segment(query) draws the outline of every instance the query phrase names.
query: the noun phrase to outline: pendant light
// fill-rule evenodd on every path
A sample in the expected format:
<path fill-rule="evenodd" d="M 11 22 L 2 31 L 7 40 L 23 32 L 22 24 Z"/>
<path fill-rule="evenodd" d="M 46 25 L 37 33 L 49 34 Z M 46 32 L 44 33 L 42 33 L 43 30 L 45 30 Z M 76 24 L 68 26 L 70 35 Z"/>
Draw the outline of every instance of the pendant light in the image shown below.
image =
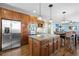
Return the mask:
<path fill-rule="evenodd" d="M 50 9 L 50 19 L 49 21 L 51 24 L 52 20 L 52 10 L 53 4 L 49 4 L 49 6 L 48 6 Z"/>
<path fill-rule="evenodd" d="M 63 16 L 63 20 L 61 20 L 61 24 L 68 23 L 72 22 L 71 23 L 73 22 L 71 21 L 67 20 L 67 16 L 66 18 L 67 12 L 65 11 L 62 12 Z"/>
<path fill-rule="evenodd" d="M 39 15 L 38 20 L 42 20 L 41 11 L 41 3 L 39 3 Z"/>
<path fill-rule="evenodd" d="M 64 11 L 62 12 L 63 16 L 63 20 L 61 21 L 61 25 L 65 23 L 66 19 L 65 21 L 65 17 L 66 11 Z"/>
<path fill-rule="evenodd" d="M 62 12 L 63 16 L 63 20 L 65 20 L 65 17 L 66 11 L 64 11 Z"/>

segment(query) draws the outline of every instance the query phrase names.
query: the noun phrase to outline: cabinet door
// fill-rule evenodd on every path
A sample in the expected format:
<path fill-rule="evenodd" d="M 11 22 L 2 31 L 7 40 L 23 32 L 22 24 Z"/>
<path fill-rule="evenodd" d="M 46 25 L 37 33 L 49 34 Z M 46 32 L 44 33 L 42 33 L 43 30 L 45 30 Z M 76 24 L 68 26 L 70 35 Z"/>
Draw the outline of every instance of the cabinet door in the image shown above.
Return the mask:
<path fill-rule="evenodd" d="M 0 19 L 1 21 L 2 13 L 2 8 L 0 8 Z"/>
<path fill-rule="evenodd" d="M 38 24 L 37 23 L 37 17 L 33 16 L 30 16 L 30 23 Z"/>
<path fill-rule="evenodd" d="M 41 48 L 41 56 L 48 56 L 49 55 L 48 52 L 48 47 L 49 45 L 47 43 L 45 46 L 44 44 Z"/>
<path fill-rule="evenodd" d="M 30 55 L 34 54 L 31 52 L 33 52 L 33 48 L 32 44 L 33 46 L 32 38 L 29 38 L 29 51 Z"/>
<path fill-rule="evenodd" d="M 57 44 L 58 43 L 54 42 L 54 53 L 57 49 Z"/>
<path fill-rule="evenodd" d="M 13 12 L 9 10 L 6 9 L 2 9 L 2 18 L 11 19 L 13 19 Z"/>
<path fill-rule="evenodd" d="M 1 51 L 2 43 L 2 38 L 1 40 L 2 36 L 2 28 L 1 27 L 2 25 L 0 21 L 0 49 Z M 1 22 L 1 17 L 0 20 Z"/>
<path fill-rule="evenodd" d="M 35 17 L 33 17 L 33 23 L 37 24 L 37 18 Z"/>
<path fill-rule="evenodd" d="M 53 52 L 53 42 L 50 42 L 49 45 L 49 54 L 50 56 Z"/>
<path fill-rule="evenodd" d="M 28 30 L 29 18 L 29 16 L 27 15 L 23 15 L 22 22 L 22 45 L 28 44 L 28 33 L 29 35 Z"/>
<path fill-rule="evenodd" d="M 21 14 L 17 12 L 13 12 L 13 19 L 16 20 L 22 20 L 22 15 Z"/>
<path fill-rule="evenodd" d="M 28 25 L 30 22 L 30 16 L 28 15 L 23 14 L 23 16 L 22 20 L 24 24 Z"/>
<path fill-rule="evenodd" d="M 36 40 L 34 40 L 33 43 L 33 55 L 36 56 L 40 56 L 40 42 Z"/>
<path fill-rule="evenodd" d="M 59 36 L 58 41 L 58 50 L 60 50 L 61 46 L 61 40 Z"/>

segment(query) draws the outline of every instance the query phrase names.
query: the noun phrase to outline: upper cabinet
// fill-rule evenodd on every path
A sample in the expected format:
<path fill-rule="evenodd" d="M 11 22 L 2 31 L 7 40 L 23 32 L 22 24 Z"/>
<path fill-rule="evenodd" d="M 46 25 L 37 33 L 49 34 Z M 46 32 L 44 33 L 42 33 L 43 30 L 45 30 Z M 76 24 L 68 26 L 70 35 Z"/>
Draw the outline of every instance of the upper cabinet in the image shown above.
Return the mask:
<path fill-rule="evenodd" d="M 13 12 L 10 10 L 2 8 L 1 10 L 2 12 L 2 18 L 9 19 L 13 19 Z"/>
<path fill-rule="evenodd" d="M 13 11 L 13 20 L 22 20 L 22 14 L 17 12 Z"/>
<path fill-rule="evenodd" d="M 30 23 L 34 23 L 37 24 L 37 17 L 33 16 L 30 16 Z"/>
<path fill-rule="evenodd" d="M 2 18 L 14 20 L 22 20 L 22 14 L 21 13 L 10 10 L 2 8 L 1 10 L 2 14 Z"/>
<path fill-rule="evenodd" d="M 23 14 L 23 18 L 22 22 L 27 25 L 28 25 L 28 24 L 30 20 L 29 18 L 31 17 L 28 15 Z"/>
<path fill-rule="evenodd" d="M 22 37 L 21 44 L 23 45 L 28 44 L 28 29 L 29 19 L 29 15 L 22 14 L 24 15 L 22 15 L 23 17 L 21 21 L 22 21 Z"/>
<path fill-rule="evenodd" d="M 33 23 L 38 25 L 38 27 L 43 27 L 44 21 L 38 20 L 37 17 L 33 16 L 30 16 L 30 21 L 28 22 Z"/>
<path fill-rule="evenodd" d="M 2 14 L 1 9 L 3 8 L 0 8 L 0 19 L 1 21 Z"/>

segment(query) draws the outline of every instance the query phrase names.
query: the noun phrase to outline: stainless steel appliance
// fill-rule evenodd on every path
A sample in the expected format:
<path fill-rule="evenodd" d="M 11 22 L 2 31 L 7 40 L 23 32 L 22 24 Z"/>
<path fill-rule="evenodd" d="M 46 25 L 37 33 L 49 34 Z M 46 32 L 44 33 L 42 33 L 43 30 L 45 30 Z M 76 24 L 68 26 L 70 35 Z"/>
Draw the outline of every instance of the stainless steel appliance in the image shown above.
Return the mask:
<path fill-rule="evenodd" d="M 12 40 L 12 48 L 17 47 L 19 47 L 21 43 L 20 41 L 21 39 L 21 22 L 19 21 L 12 21 L 12 33 L 11 31 L 12 35 L 12 38 L 11 36 Z"/>
<path fill-rule="evenodd" d="M 21 43 L 20 44 L 21 36 L 21 22 L 19 21 L 15 21 L 7 20 L 3 19 L 2 22 L 2 50 L 5 50 L 17 47 L 19 47 Z"/>

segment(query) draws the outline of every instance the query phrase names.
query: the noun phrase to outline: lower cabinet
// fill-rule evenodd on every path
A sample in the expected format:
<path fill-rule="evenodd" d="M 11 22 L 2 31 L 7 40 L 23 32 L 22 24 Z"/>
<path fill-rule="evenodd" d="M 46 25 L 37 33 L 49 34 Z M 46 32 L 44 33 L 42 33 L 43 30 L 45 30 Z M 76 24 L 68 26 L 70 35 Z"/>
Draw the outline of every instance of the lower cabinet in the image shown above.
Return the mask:
<path fill-rule="evenodd" d="M 29 51 L 31 56 L 48 56 L 52 54 L 59 49 L 60 45 L 59 42 L 58 42 L 59 38 L 55 38 L 54 40 L 53 39 L 44 39 L 44 40 L 42 40 L 38 38 L 31 38 L 31 37 L 29 38 L 29 49 L 30 51 Z M 55 39 L 57 39 L 56 41 Z M 55 41 L 54 40 L 55 40 Z M 59 45 L 58 44 L 59 44 Z"/>
<path fill-rule="evenodd" d="M 35 56 L 48 56 L 49 54 L 49 48 L 48 50 L 49 47 L 48 41 L 49 42 L 48 40 L 46 41 L 47 40 L 43 41 L 41 39 L 41 41 L 37 39 L 34 39 L 30 38 L 29 41 L 29 45 L 30 55 Z"/>
<path fill-rule="evenodd" d="M 35 56 L 39 56 L 40 54 L 40 42 L 37 40 L 33 40 L 33 50 L 32 55 Z"/>
<path fill-rule="evenodd" d="M 36 56 L 48 56 L 49 55 L 48 51 L 49 53 L 48 49 L 49 45 L 48 46 L 48 41 L 43 41 L 43 42 L 38 40 L 34 40 L 32 41 L 33 43 L 33 54 L 31 55 Z"/>
<path fill-rule="evenodd" d="M 54 50 L 57 50 L 58 48 L 58 42 L 57 40 L 54 44 Z"/>
<path fill-rule="evenodd" d="M 32 38 L 29 38 L 29 54 L 32 55 L 33 55 L 33 45 Z"/>
<path fill-rule="evenodd" d="M 41 56 L 48 56 L 49 55 L 48 51 L 49 52 L 48 46 L 49 47 L 48 43 L 42 46 L 41 47 Z"/>
<path fill-rule="evenodd" d="M 49 55 L 51 55 L 52 54 L 54 50 L 53 46 L 53 42 L 49 42 Z"/>

